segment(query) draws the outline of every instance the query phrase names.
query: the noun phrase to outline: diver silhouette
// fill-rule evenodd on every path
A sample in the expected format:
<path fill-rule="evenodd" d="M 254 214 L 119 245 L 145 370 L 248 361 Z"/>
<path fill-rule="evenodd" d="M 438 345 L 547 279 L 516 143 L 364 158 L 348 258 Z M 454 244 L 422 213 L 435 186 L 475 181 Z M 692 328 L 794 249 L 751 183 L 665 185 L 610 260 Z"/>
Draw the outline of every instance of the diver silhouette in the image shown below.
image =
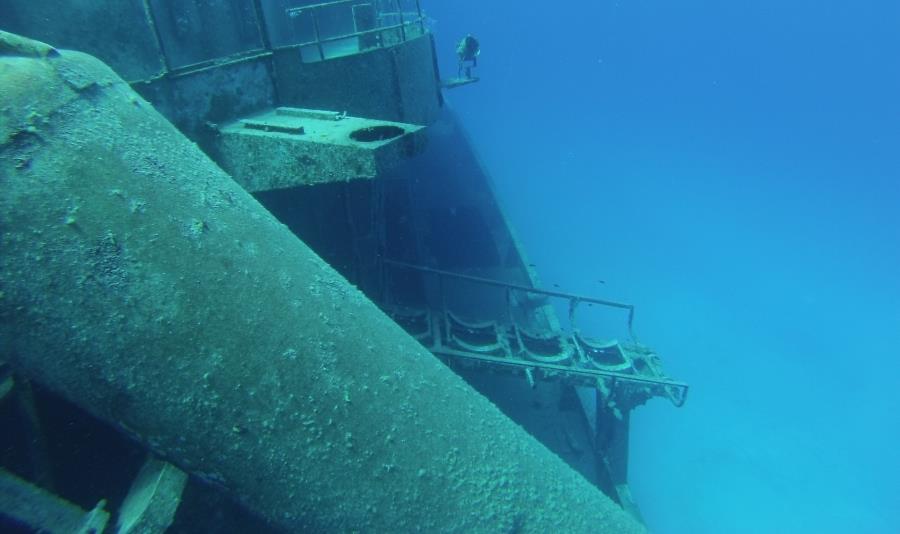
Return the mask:
<path fill-rule="evenodd" d="M 464 72 L 467 79 L 472 79 L 471 69 L 477 66 L 477 58 L 480 54 L 480 43 L 470 33 L 457 44 L 458 68 L 458 77 L 462 77 Z"/>

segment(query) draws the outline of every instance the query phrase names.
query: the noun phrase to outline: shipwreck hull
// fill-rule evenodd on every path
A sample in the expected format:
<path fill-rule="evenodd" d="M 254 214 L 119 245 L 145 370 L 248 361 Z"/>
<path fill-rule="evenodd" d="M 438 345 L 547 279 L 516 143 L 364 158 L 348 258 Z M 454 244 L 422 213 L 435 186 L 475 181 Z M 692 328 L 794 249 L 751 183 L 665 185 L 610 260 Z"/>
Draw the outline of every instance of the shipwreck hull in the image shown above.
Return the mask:
<path fill-rule="evenodd" d="M 0 350 L 17 371 L 135 437 L 156 453 L 194 475 L 219 486 L 256 513 L 289 531 L 394 531 L 639 532 L 643 527 L 439 362 L 281 224 L 108 68 L 88 55 L 51 49 L 4 33 L 0 77 Z"/>

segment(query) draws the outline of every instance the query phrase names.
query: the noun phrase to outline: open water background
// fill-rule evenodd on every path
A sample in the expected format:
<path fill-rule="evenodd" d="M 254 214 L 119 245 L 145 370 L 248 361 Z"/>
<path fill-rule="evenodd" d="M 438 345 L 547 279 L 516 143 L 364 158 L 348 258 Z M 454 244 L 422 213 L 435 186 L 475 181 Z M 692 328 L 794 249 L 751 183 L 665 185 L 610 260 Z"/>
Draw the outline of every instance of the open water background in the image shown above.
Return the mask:
<path fill-rule="evenodd" d="M 455 42 L 469 31 L 482 41 L 478 83 L 447 93 L 495 181 L 500 200 L 545 285 L 631 302 L 637 305 L 636 326 L 641 340 L 658 350 L 670 375 L 691 383 L 688 403 L 680 410 L 659 399 L 633 413 L 630 485 L 648 524 L 657 533 L 900 532 L 900 143 L 900 3 L 884 0 L 814 1 L 611 0 L 558 2 L 457 0 L 422 3 L 432 18 L 444 77 L 456 74 Z"/>

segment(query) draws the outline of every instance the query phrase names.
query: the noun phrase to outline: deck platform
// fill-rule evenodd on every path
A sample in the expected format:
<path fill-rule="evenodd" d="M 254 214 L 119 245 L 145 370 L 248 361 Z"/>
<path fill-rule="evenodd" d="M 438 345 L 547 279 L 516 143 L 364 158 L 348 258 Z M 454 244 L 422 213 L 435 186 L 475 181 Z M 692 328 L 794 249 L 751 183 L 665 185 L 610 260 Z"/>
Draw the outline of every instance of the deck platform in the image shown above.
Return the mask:
<path fill-rule="evenodd" d="M 220 128 L 218 164 L 250 193 L 291 187 L 380 177 L 402 159 L 419 153 L 425 145 L 424 126 L 347 116 L 339 112 L 280 107 L 262 114 L 237 120 Z"/>

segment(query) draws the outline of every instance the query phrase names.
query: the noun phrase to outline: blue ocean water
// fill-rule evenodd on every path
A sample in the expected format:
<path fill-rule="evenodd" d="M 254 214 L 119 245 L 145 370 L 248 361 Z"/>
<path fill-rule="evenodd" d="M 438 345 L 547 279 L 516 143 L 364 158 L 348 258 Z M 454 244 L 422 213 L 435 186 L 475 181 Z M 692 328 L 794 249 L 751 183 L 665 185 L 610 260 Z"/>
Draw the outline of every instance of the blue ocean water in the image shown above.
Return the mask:
<path fill-rule="evenodd" d="M 633 415 L 630 477 L 633 492 L 652 531 L 661 533 L 900 532 L 900 162 L 900 4 L 886 0 L 714 2 L 710 0 L 603 0 L 562 3 L 459 0 L 424 4 L 432 18 L 445 77 L 456 73 L 455 42 L 468 32 L 480 39 L 479 83 L 448 92 L 448 101 L 461 117 L 495 182 L 501 202 L 545 285 L 632 302 L 637 305 L 636 328 L 642 340 L 659 351 L 669 374 L 692 384 L 688 402 L 681 410 L 656 399 Z"/>

